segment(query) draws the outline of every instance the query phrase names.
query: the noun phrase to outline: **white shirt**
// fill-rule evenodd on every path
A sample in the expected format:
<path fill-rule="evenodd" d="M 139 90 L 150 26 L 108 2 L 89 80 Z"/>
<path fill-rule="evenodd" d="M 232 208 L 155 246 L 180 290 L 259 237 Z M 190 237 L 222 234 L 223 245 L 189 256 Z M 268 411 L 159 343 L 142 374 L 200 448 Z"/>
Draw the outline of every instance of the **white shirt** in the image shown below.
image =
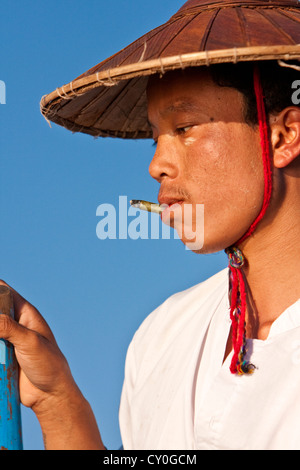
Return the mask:
<path fill-rule="evenodd" d="M 229 369 L 231 354 L 223 364 L 223 359 L 230 327 L 228 292 L 228 273 L 227 268 L 204 282 L 169 298 L 146 319 L 136 333 L 129 347 L 126 360 L 125 375 L 120 408 L 120 426 L 124 450 L 167 450 L 226 449 L 238 450 L 247 449 L 300 449 L 300 300 L 290 307 L 273 323 L 267 340 L 248 340 L 249 355 L 256 369 L 252 375 L 239 376 L 231 374 Z"/>

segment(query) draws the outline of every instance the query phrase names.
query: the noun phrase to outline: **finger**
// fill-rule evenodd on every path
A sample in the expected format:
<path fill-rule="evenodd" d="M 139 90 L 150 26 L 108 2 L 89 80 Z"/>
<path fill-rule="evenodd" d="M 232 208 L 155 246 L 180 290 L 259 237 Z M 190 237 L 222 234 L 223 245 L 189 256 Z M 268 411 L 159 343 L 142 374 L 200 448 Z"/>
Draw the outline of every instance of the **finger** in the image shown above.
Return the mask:
<path fill-rule="evenodd" d="M 52 343 L 35 331 L 30 330 L 16 322 L 14 319 L 7 315 L 0 315 L 0 337 L 13 345 L 15 350 L 16 358 L 20 366 L 20 381 L 22 377 L 24 386 L 25 376 L 28 381 L 40 390 L 44 387 L 54 389 L 58 371 L 68 367 L 67 362 L 56 344 Z"/>
<path fill-rule="evenodd" d="M 4 315 L 0 314 L 0 335 L 1 339 L 7 340 L 14 345 L 18 349 L 25 345 L 30 349 L 30 342 L 31 344 L 30 337 L 31 333 L 33 333 L 32 336 L 33 338 L 34 333 L 18 323 L 8 315 Z"/>
<path fill-rule="evenodd" d="M 49 326 L 38 310 L 23 297 L 14 289 L 4 281 L 0 279 L 0 285 L 8 286 L 11 291 L 13 297 L 14 311 L 14 315 L 15 319 L 19 324 L 24 326 L 28 329 L 34 330 L 51 341 L 55 341 L 54 336 Z"/>

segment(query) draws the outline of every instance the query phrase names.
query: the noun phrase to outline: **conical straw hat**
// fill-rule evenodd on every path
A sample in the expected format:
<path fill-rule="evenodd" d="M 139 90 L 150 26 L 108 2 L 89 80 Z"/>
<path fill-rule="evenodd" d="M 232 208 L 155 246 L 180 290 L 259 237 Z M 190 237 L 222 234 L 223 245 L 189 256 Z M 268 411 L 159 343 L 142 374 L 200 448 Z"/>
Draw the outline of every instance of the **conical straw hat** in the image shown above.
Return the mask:
<path fill-rule="evenodd" d="M 241 1 L 235 0 L 188 0 L 169 21 L 146 34 L 116 54 L 100 63 L 69 83 L 43 97 L 41 101 L 41 111 L 47 120 L 52 121 L 74 132 L 82 132 L 95 136 L 129 138 L 148 138 L 152 135 L 147 119 L 146 87 L 149 76 L 156 73 L 161 74 L 171 70 L 193 66 L 206 66 L 217 63 L 265 60 L 300 60 L 300 3 L 296 0 L 245 0 Z"/>

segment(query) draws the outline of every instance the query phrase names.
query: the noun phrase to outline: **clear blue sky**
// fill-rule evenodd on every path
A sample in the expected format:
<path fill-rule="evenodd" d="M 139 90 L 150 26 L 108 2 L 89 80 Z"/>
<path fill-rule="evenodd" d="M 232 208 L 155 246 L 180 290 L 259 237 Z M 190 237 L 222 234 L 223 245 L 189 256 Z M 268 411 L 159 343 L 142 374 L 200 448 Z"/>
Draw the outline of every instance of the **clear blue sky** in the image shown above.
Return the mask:
<path fill-rule="evenodd" d="M 68 360 L 77 383 L 92 406 L 106 447 L 116 450 L 121 444 L 118 423 L 118 411 L 126 350 L 133 334 L 145 317 L 171 294 L 196 284 L 226 266 L 226 259 L 223 253 L 207 256 L 199 256 L 187 251 L 179 240 L 99 240 L 96 235 L 97 218 L 95 209 L 104 202 L 118 206 L 119 196 L 156 200 L 159 185 L 149 177 L 148 168 L 153 152 L 152 141 L 127 141 L 108 139 L 95 139 L 87 135 L 75 134 L 53 124 L 51 129 L 40 113 L 39 104 L 41 97 L 68 82 L 169 18 L 182 4 L 182 0 L 121 1 L 109 2 L 90 0 L 84 2 L 77 0 L 1 0 L 1 46 L 0 79 L 6 83 L 6 105 L 0 105 L 1 135 L 1 161 L 0 184 L 1 208 L 1 252 L 0 277 L 10 284 L 39 309 L 50 325 L 61 348 Z M 24 449 L 43 449 L 39 425 L 32 411 L 22 408 Z"/>

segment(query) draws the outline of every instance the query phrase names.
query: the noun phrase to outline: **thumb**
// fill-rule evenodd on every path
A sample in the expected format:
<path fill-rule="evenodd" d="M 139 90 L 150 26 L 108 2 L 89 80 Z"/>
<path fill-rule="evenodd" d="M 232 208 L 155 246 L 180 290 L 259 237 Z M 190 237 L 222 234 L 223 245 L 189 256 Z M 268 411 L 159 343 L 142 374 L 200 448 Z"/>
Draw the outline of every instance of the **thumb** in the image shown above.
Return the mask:
<path fill-rule="evenodd" d="M 55 343 L 55 339 L 53 334 L 49 326 L 43 317 L 36 308 L 25 299 L 19 293 L 6 283 L 0 279 L 0 295 L 1 293 L 1 289 L 9 288 L 11 294 L 13 303 L 14 317 L 18 322 L 20 324 L 38 333 L 52 342 Z"/>
<path fill-rule="evenodd" d="M 24 353 L 29 349 L 33 347 L 36 340 L 36 333 L 28 329 L 14 320 L 13 318 L 5 314 L 0 314 L 0 338 L 8 341 L 14 345 L 19 352 Z M 24 348 L 25 344 L 27 346 Z"/>

